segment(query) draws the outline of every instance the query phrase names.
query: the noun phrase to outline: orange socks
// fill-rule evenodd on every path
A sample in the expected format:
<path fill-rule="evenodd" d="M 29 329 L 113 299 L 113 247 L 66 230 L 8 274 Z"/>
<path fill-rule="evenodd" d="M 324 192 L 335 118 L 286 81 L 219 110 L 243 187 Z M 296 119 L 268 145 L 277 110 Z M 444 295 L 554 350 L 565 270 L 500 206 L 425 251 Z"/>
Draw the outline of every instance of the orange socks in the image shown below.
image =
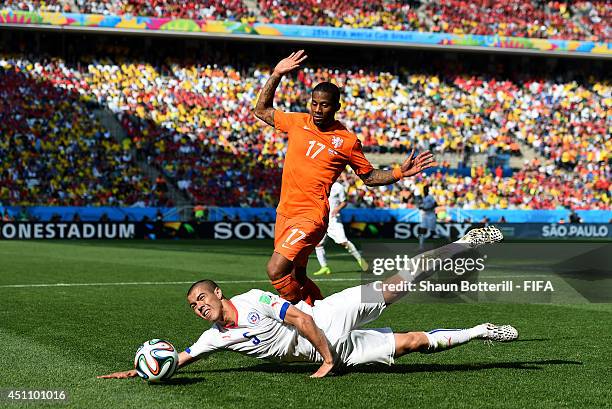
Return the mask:
<path fill-rule="evenodd" d="M 316 284 L 311 279 L 306 277 L 303 286 L 290 274 L 277 280 L 271 282 L 274 287 L 282 298 L 294 304 L 298 303 L 299 301 L 303 300 L 310 305 L 313 306 L 315 301 L 323 299 L 322 293 Z"/>
<path fill-rule="evenodd" d="M 323 299 L 322 293 L 318 287 L 310 278 L 306 277 L 304 284 L 301 289 L 302 297 L 303 300 L 310 305 L 314 306 L 314 301 Z"/>
<path fill-rule="evenodd" d="M 299 283 L 295 280 L 291 274 L 289 274 L 277 280 L 271 281 L 272 284 L 282 298 L 294 304 L 295 304 L 302 300 L 302 291 Z"/>

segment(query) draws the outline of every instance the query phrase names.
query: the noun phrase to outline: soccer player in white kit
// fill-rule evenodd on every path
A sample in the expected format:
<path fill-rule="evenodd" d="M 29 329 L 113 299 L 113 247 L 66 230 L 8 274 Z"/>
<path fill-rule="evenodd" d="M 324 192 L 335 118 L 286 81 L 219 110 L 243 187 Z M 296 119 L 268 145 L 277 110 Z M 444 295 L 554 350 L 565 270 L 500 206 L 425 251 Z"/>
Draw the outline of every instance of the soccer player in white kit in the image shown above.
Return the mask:
<path fill-rule="evenodd" d="M 393 333 L 390 328 L 363 329 L 362 326 L 378 318 L 386 307 L 406 294 L 387 286 L 403 281 L 415 281 L 426 276 L 428 272 L 422 271 L 405 275 L 402 271 L 387 280 L 349 288 L 316 302 L 313 307 L 302 301 L 294 305 L 272 293 L 256 289 L 227 299 L 218 285 L 209 279 L 195 282 L 188 291 L 187 298 L 191 308 L 197 316 L 212 323 L 212 327 L 204 332 L 195 343 L 179 354 L 179 368 L 216 351 L 231 350 L 253 357 L 284 362 L 314 362 L 322 364 L 311 377 L 323 377 L 335 368 L 374 363 L 393 364 L 396 358 L 411 352 L 432 353 L 455 347 L 475 339 L 505 342 L 517 339 L 519 334 L 514 327 L 508 325 L 498 326 L 488 323 L 465 329 L 439 329 L 426 332 Z M 434 257 L 501 240 L 501 232 L 490 225 L 485 228 L 472 230 L 463 239 L 451 244 L 415 257 Z M 102 378 L 125 378 L 137 376 L 136 369 L 100 376 Z"/>
<path fill-rule="evenodd" d="M 429 194 L 429 187 L 425 185 L 423 193 L 423 200 L 420 206 L 419 205 L 420 211 L 421 221 L 419 227 L 419 248 L 424 248 L 425 235 L 434 233 L 436 228 L 436 216 L 435 209 L 437 205 L 434 197 Z"/>
<path fill-rule="evenodd" d="M 321 267 L 318 271 L 314 273 L 315 276 L 332 274 L 327 262 L 325 249 L 324 247 L 328 237 L 338 244 L 342 246 L 348 251 L 350 255 L 354 257 L 363 271 L 367 271 L 368 267 L 368 263 L 361 255 L 353 243 L 347 239 L 343 224 L 340 219 L 340 211 L 347 205 L 345 187 L 337 181 L 332 184 L 328 200 L 329 200 L 330 208 L 329 222 L 326 234 L 315 248 L 316 256 Z"/>

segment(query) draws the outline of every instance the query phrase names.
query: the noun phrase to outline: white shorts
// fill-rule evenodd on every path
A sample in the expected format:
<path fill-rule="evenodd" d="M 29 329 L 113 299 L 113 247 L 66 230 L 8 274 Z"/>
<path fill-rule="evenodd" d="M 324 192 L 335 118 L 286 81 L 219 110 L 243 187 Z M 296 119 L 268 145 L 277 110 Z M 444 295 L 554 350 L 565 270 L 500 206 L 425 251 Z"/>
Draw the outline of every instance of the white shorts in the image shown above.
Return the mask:
<path fill-rule="evenodd" d="M 362 326 L 377 319 L 386 307 L 381 293 L 373 290 L 373 284 L 352 287 L 315 302 L 312 312 L 313 317 L 318 327 L 322 329 L 335 351 L 338 365 L 351 366 L 363 364 L 380 363 L 390 365 L 394 363 L 395 341 L 391 328 L 361 329 Z M 322 359 L 317 355 L 318 360 Z"/>
<path fill-rule="evenodd" d="M 421 212 L 421 221 L 419 227 L 424 228 L 431 231 L 435 231 L 436 225 L 436 214 L 433 212 Z"/>
<path fill-rule="evenodd" d="M 348 240 L 346 236 L 343 224 L 336 218 L 330 219 L 326 234 L 323 238 L 319 244 L 319 246 L 323 246 L 325 243 L 328 236 L 336 243 L 339 244 L 347 242 Z"/>

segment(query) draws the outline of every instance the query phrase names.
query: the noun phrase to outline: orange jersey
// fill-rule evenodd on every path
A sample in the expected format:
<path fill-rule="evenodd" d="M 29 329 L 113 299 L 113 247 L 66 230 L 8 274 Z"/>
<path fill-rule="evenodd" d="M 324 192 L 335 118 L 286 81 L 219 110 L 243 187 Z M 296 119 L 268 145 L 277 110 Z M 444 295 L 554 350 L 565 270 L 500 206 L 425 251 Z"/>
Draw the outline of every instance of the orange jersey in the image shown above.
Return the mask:
<path fill-rule="evenodd" d="M 362 146 L 356 135 L 349 131 L 338 121 L 327 131 L 320 131 L 313 122 L 310 115 L 306 113 L 286 113 L 276 109 L 274 116 L 275 128 L 288 134 L 288 145 L 283 170 L 280 202 L 276 212 L 289 218 L 302 217 L 318 222 L 327 222 L 329 211 L 328 196 L 333 183 L 349 164 L 358 175 L 364 175 L 373 170 L 373 166 L 365 157 L 362 151 Z"/>

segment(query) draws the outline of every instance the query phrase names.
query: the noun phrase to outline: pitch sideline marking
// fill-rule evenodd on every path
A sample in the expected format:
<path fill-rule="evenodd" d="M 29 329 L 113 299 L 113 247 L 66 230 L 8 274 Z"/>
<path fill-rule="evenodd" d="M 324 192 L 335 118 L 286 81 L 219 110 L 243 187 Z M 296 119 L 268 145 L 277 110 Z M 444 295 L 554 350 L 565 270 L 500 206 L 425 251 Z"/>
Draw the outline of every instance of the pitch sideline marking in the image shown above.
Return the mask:
<path fill-rule="evenodd" d="M 24 284 L 0 285 L 0 288 L 21 288 L 44 287 L 66 287 L 89 286 L 119 286 L 142 285 L 172 285 L 193 284 L 194 281 L 167 281 L 165 282 L 123 282 L 91 283 L 58 283 L 36 284 Z M 221 284 L 259 283 L 269 283 L 269 280 L 215 280 L 216 283 Z M 325 279 L 319 279 L 315 281 L 356 281 L 361 279 L 359 278 L 329 278 Z"/>
<path fill-rule="evenodd" d="M 152 282 L 122 282 L 78 283 L 55 283 L 33 284 L 22 284 L 0 285 L 0 288 L 26 288 L 49 287 L 76 287 L 99 286 L 120 286 L 143 285 L 176 285 L 191 284 L 195 281 L 180 281 Z M 269 280 L 215 280 L 216 283 L 221 284 L 230 284 L 269 283 Z M 315 279 L 315 281 L 322 282 L 339 282 L 358 281 L 362 279 L 359 276 L 354 278 L 327 278 Z M 512 276 L 506 275 L 504 276 L 488 276 L 487 279 L 496 278 L 525 278 L 525 276 Z M 551 277 L 549 275 L 533 275 L 528 277 L 529 278 Z"/>

